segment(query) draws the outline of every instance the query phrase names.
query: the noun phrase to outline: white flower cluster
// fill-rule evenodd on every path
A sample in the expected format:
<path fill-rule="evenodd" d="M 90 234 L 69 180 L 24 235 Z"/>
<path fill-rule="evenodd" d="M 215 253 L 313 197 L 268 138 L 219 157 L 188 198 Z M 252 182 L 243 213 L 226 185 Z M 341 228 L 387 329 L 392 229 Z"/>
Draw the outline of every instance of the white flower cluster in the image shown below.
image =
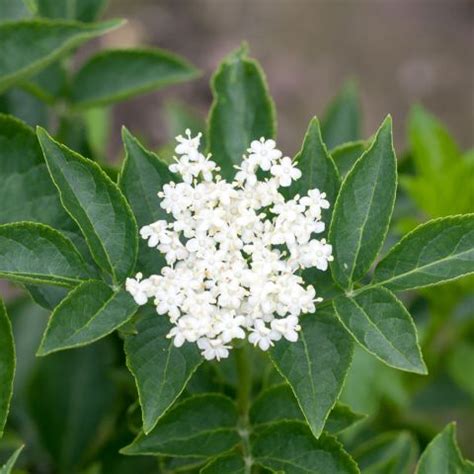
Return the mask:
<path fill-rule="evenodd" d="M 279 191 L 301 177 L 301 172 L 290 158 L 282 156 L 274 141 L 262 138 L 251 143 L 232 184 L 219 177 L 219 168 L 214 161 L 199 152 L 200 134 L 193 138 L 188 129 L 185 136 L 177 136 L 176 161 L 169 169 L 182 176 L 182 182 L 166 184 L 158 195 L 161 199 L 161 207 L 173 217 L 173 221 L 160 220 L 142 228 L 140 232 L 149 245 L 164 254 L 168 265 L 157 275 L 144 279 L 140 273 L 134 278 L 127 279 L 126 288 L 140 306 L 152 298 L 159 315 L 168 315 L 173 326 L 168 336 L 178 348 L 185 342 L 196 342 L 206 360 L 228 357 L 232 339 L 247 339 L 264 351 L 283 337 L 290 341 L 298 340 L 300 314 L 314 312 L 316 302 L 320 301 L 312 286 L 306 286 L 297 270 L 314 267 L 324 271 L 332 259 L 332 248 L 324 239 L 318 240 L 313 236 L 324 231 L 325 226 L 321 219 L 321 210 L 330 207 L 325 195 L 316 189 L 287 201 Z"/>

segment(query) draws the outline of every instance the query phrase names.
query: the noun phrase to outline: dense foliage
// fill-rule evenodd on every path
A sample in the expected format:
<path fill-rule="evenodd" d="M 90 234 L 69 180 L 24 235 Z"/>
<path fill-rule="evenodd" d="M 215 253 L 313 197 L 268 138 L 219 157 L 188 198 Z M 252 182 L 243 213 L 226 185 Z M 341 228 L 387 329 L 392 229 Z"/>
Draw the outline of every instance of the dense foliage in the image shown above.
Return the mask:
<path fill-rule="evenodd" d="M 303 176 L 288 188 L 289 197 L 317 188 L 325 192 L 332 207 L 322 211 L 328 225 L 324 234 L 334 249 L 330 271 L 304 270 L 301 277 L 324 298 L 314 313 L 302 316 L 298 341 L 281 340 L 266 353 L 239 342 L 226 360 L 206 362 L 192 343 L 177 347 L 167 337 L 171 324 L 150 305 L 138 306 L 123 285 L 138 270 L 156 274 L 165 264 L 164 257 L 139 240 L 139 228 L 164 217 L 157 194 L 173 177 L 167 166 L 173 153 L 169 143 L 156 154 L 139 141 L 140 131 L 123 129 L 124 160 L 118 167 L 104 162 L 109 126 L 108 105 L 198 76 L 198 71 L 184 59 L 156 48 L 105 50 L 93 55 L 76 71 L 69 65 L 78 46 L 121 25 L 121 21 L 96 22 L 104 1 L 77 0 L 63 3 L 52 0 L 0 1 L 0 277 L 21 288 L 18 297 L 0 305 L 0 447 L 1 472 L 110 474 L 115 473 L 339 473 L 444 474 L 474 473 L 474 465 L 460 453 L 453 419 L 459 420 L 466 449 L 472 449 L 473 404 L 474 322 L 471 275 L 474 271 L 473 152 L 462 152 L 442 125 L 419 105 L 412 109 L 408 123 L 408 150 L 397 159 L 393 145 L 391 117 L 387 117 L 370 139 L 363 139 L 357 86 L 348 83 L 320 119 L 311 119 L 296 159 Z M 212 79 L 213 103 L 206 123 L 182 104 L 163 111 L 173 134 L 189 129 L 200 133 L 223 176 L 231 180 L 251 140 L 276 137 L 276 114 L 263 73 L 244 45 L 224 59 Z"/>

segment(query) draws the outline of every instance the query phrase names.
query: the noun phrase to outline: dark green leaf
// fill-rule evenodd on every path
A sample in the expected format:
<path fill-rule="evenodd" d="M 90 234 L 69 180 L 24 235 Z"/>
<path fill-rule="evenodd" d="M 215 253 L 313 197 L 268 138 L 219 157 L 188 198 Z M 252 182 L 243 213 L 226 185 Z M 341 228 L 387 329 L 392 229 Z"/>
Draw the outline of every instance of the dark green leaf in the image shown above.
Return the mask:
<path fill-rule="evenodd" d="M 227 57 L 220 66 L 213 78 L 212 85 L 214 100 L 210 113 L 208 134 L 209 152 L 213 154 L 213 159 L 222 169 L 221 173 L 224 178 L 230 179 L 235 175 L 234 165 L 239 165 L 244 154 L 252 141 L 263 137 L 267 139 L 275 137 L 275 113 L 273 103 L 269 95 L 264 76 L 257 62 L 248 58 L 246 48 L 242 47 Z"/>
<path fill-rule="evenodd" d="M 4 465 L 0 467 L 0 474 L 11 474 L 15 464 L 24 447 L 25 446 L 21 446 L 15 451 Z"/>
<path fill-rule="evenodd" d="M 415 465 L 418 454 L 418 449 L 417 442 L 409 432 L 390 432 L 378 436 L 366 442 L 357 448 L 354 452 L 354 458 L 364 474 L 411 474 Z"/>
<path fill-rule="evenodd" d="M 0 438 L 2 437 L 4 428 L 9 410 L 12 394 L 16 360 L 15 359 L 15 349 L 11 324 L 2 300 L 0 298 Z"/>
<path fill-rule="evenodd" d="M 14 116 L 30 125 L 34 126 L 39 125 L 47 127 L 50 119 L 46 105 L 30 93 L 20 88 L 15 87 L 0 95 L 0 113 Z"/>
<path fill-rule="evenodd" d="M 293 197 L 297 194 L 304 195 L 310 190 L 316 188 L 325 193 L 332 207 L 334 205 L 339 188 L 340 182 L 338 171 L 322 140 L 319 123 L 316 117 L 311 120 L 308 127 L 301 150 L 295 157 L 298 167 L 302 172 L 302 178 L 293 182 L 288 191 L 289 195 Z M 327 217 L 327 221 L 330 222 L 330 217 Z M 332 211 L 330 208 L 329 215 Z"/>
<path fill-rule="evenodd" d="M 0 58 L 0 91 L 3 91 L 18 81 L 33 75 L 53 62 L 69 50 L 88 40 L 101 35 L 121 25 L 120 21 L 113 20 L 106 22 L 88 25 L 66 21 L 38 20 L 8 22 L 0 25 L 0 50 L 2 54 Z"/>
<path fill-rule="evenodd" d="M 33 14 L 28 8 L 26 4 L 23 0 L 0 0 L 0 22 L 16 20 L 24 19 L 29 17 Z"/>
<path fill-rule="evenodd" d="M 422 374 L 426 374 L 427 370 L 422 358 L 417 335 L 416 328 L 410 315 L 400 301 L 388 290 L 384 288 L 369 288 L 351 297 L 341 296 L 336 298 L 333 302 L 336 314 L 344 326 L 361 346 L 391 367 Z"/>
<path fill-rule="evenodd" d="M 334 406 L 339 395 L 351 361 L 353 345 L 349 336 L 330 310 L 322 310 L 314 314 L 304 316 L 301 320 L 302 329 L 297 342 L 280 341 L 271 349 L 270 354 L 274 364 L 290 385 L 293 391 L 314 435 L 319 436 L 322 431 L 329 413 Z"/>
<path fill-rule="evenodd" d="M 79 71 L 74 79 L 72 87 L 72 95 L 74 103 L 79 107 L 90 107 L 118 102 L 143 93 L 158 89 L 168 85 L 185 81 L 197 77 L 197 70 L 183 59 L 179 57 L 158 49 L 130 49 L 128 50 L 111 50 L 103 51 L 92 57 Z"/>
<path fill-rule="evenodd" d="M 374 281 L 379 285 L 383 285 L 395 291 L 399 291 L 434 285 L 458 278 L 468 274 L 474 272 L 474 214 L 465 215 L 442 218 L 427 222 L 408 234 L 394 247 L 389 252 L 377 266 L 374 275 Z"/>
<path fill-rule="evenodd" d="M 329 149 L 331 149 L 346 142 L 358 140 L 361 138 L 361 126 L 360 107 L 357 86 L 352 82 L 348 82 L 343 87 L 339 94 L 328 107 L 321 124 L 323 138 Z"/>
<path fill-rule="evenodd" d="M 202 394 L 186 399 L 175 406 L 159 420 L 155 428 L 147 435 L 141 434 L 128 446 L 122 449 L 122 454 L 133 455 L 161 455 L 202 457 L 206 458 L 228 451 L 240 441 L 236 430 L 237 422 L 237 412 L 233 402 L 221 394 Z"/>
<path fill-rule="evenodd" d="M 286 384 L 282 384 L 271 387 L 260 394 L 252 405 L 250 412 L 250 421 L 254 426 L 286 420 L 299 420 L 304 421 L 305 419 L 294 395 L 291 390 L 290 386 Z M 351 411 L 349 407 L 345 405 L 337 403 L 331 411 L 326 421 L 324 428 L 325 431 L 335 434 L 341 432 L 355 423 L 365 418 L 365 415 L 358 414 Z"/>
<path fill-rule="evenodd" d="M 36 76 L 22 83 L 22 88 L 23 88 L 43 101 L 49 104 L 54 104 L 60 97 L 66 88 L 67 76 L 67 72 L 62 62 L 58 61 L 45 68 Z"/>
<path fill-rule="evenodd" d="M 127 365 L 135 378 L 142 410 L 143 422 L 143 428 L 146 433 L 150 432 L 160 418 L 182 392 L 193 373 L 203 360 L 195 344 L 186 344 L 180 348 L 176 348 L 171 340 L 166 337 L 172 326 L 166 316 L 156 314 L 155 308 L 142 308 L 139 313 L 139 318 L 136 324 L 136 334 L 131 334 L 125 337 L 125 351 L 127 359 Z"/>
<path fill-rule="evenodd" d="M 157 193 L 161 191 L 166 183 L 179 181 L 178 177 L 169 171 L 168 166 L 164 163 L 153 153 L 145 149 L 142 145 L 128 130 L 123 128 L 123 141 L 125 146 L 126 154 L 119 180 L 119 186 L 126 197 L 135 215 L 139 228 L 161 219 L 168 220 L 168 214 L 161 208 Z M 139 269 L 148 274 L 158 274 L 162 266 L 166 263 L 164 258 L 156 248 L 150 249 L 142 238 L 139 243 Z"/>
<path fill-rule="evenodd" d="M 331 151 L 331 155 L 337 168 L 341 176 L 343 179 L 352 168 L 355 163 L 366 150 L 367 146 L 366 142 L 362 141 L 357 141 L 353 142 L 345 143 L 337 147 Z"/>
<path fill-rule="evenodd" d="M 450 376 L 454 379 L 456 383 L 474 399 L 474 379 L 471 372 L 474 365 L 474 344 L 464 341 L 460 341 L 453 348 L 448 358 L 448 368 Z"/>
<path fill-rule="evenodd" d="M 11 224 L 0 225 L 0 277 L 16 281 L 35 284 L 48 284 L 69 287 L 74 286 L 82 280 L 90 277 L 84 262 L 76 249 L 70 241 L 60 233 L 49 227 L 41 224 L 24 222 Z"/>
<path fill-rule="evenodd" d="M 0 209 L 0 224 L 22 221 L 34 221 L 49 225 L 69 235 L 78 230 L 61 205 L 57 191 L 51 180 L 39 145 L 33 130 L 22 122 L 10 116 L 0 115 L 0 183 L 0 201 L 2 205 Z"/>
<path fill-rule="evenodd" d="M 38 135 L 51 176 L 59 191 L 62 204 L 78 224 L 86 239 L 94 259 L 101 268 L 111 274 L 115 283 L 120 283 L 131 274 L 135 265 L 138 243 L 138 234 L 136 222 L 130 207 L 118 187 L 102 170 L 96 163 L 86 159 L 53 140 L 44 129 L 38 129 Z"/>
<path fill-rule="evenodd" d="M 41 16 L 56 19 L 64 19 L 77 20 L 85 22 L 90 22 L 96 19 L 106 6 L 107 0 L 36 0 L 38 7 L 38 14 Z"/>
<path fill-rule="evenodd" d="M 30 294 L 35 303 L 46 309 L 52 310 L 65 298 L 68 293 L 68 289 L 63 287 L 45 286 L 26 285 L 26 288 Z"/>
<path fill-rule="evenodd" d="M 96 341 L 106 336 L 127 322 L 136 311 L 137 307 L 130 295 L 124 290 L 113 291 L 109 286 L 100 281 L 91 280 L 83 283 L 72 291 L 56 308 L 52 314 L 37 354 L 43 356 L 56 351 L 86 345 Z"/>
<path fill-rule="evenodd" d="M 416 474 L 467 474 L 472 471 L 472 467 L 470 467 L 468 461 L 463 459 L 456 441 L 456 427 L 454 423 L 451 423 L 429 443 L 422 455 L 417 466 Z"/>
<path fill-rule="evenodd" d="M 387 117 L 381 126 L 371 146 L 356 163 L 344 180 L 336 202 L 329 234 L 329 241 L 333 245 L 334 255 L 334 261 L 331 266 L 334 278 L 343 288 L 352 288 L 353 283 L 360 279 L 366 274 L 380 250 L 385 238 L 393 209 L 396 187 L 396 160 L 392 140 L 392 125 L 391 118 Z"/>
<path fill-rule="evenodd" d="M 251 438 L 252 452 L 256 462 L 272 470 L 289 474 L 358 474 L 359 471 L 356 464 L 344 450 L 341 444 L 333 437 L 323 434 L 319 439 L 315 439 L 308 427 L 303 423 L 296 421 L 273 424 L 262 430 L 257 431 Z"/>
<path fill-rule="evenodd" d="M 202 469 L 201 468 L 200 474 L 246 474 L 245 466 L 245 462 L 243 458 L 239 453 L 236 452 L 220 457 L 214 459 L 210 462 Z"/>
<path fill-rule="evenodd" d="M 101 425 L 110 413 L 115 401 L 115 389 L 109 373 L 111 367 L 110 360 L 112 356 L 110 342 L 105 340 L 93 345 L 53 355 L 47 358 L 40 359 L 29 388 L 28 398 L 30 413 L 34 421 L 42 445 L 46 448 L 59 472 L 78 472 L 78 466 L 84 459 L 89 449 L 97 443 Z"/>

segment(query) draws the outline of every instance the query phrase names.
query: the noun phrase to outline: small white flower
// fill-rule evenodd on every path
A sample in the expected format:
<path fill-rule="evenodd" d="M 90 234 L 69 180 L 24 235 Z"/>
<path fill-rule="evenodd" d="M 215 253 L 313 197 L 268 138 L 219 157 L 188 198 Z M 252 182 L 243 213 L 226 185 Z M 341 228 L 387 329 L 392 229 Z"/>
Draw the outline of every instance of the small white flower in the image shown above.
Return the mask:
<path fill-rule="evenodd" d="M 266 140 L 262 137 L 260 140 L 256 140 L 252 141 L 250 147 L 247 151 L 249 152 L 249 159 L 257 163 L 263 171 L 267 171 L 271 168 L 274 162 L 282 156 L 282 152 L 276 148 L 276 144 L 274 140 Z"/>
<path fill-rule="evenodd" d="M 158 194 L 161 208 L 172 218 L 155 222 L 140 228 L 140 236 L 164 255 L 167 263 L 160 274 L 144 279 L 140 273 L 126 280 L 125 287 L 139 305 L 153 301 L 159 317 L 168 317 L 173 326 L 167 336 L 177 348 L 186 343 L 196 343 L 207 360 L 227 358 L 233 341 L 248 338 L 249 342 L 265 351 L 282 338 L 292 342 L 298 340 L 300 314 L 314 313 L 316 304 L 320 301 L 313 286 L 306 284 L 298 272 L 303 269 L 315 267 L 324 271 L 332 259 L 332 247 L 324 240 L 319 240 L 314 236 L 326 229 L 321 217 L 322 210 L 330 207 L 325 195 L 317 189 L 308 190 L 308 194 L 286 201 L 280 190 L 301 177 L 301 172 L 287 156 L 283 158 L 274 141 L 262 139 L 253 141 L 237 170 L 234 182 L 225 182 L 218 174 L 219 168 L 213 160 L 199 152 L 200 135 L 193 137 L 188 129 L 184 136 L 177 137 L 176 158 L 169 170 L 181 175 L 182 182 L 165 184 Z M 272 175 L 259 181 L 256 174 L 259 169 Z"/>
<path fill-rule="evenodd" d="M 285 187 L 289 187 L 292 181 L 297 180 L 302 176 L 301 171 L 295 167 L 292 161 L 289 157 L 284 157 L 279 164 L 276 164 L 271 167 L 271 174 L 277 178 L 280 186 Z"/>
<path fill-rule="evenodd" d="M 254 326 L 251 330 L 251 333 L 248 338 L 249 342 L 255 345 L 258 345 L 261 350 L 265 351 L 275 344 L 272 342 L 281 339 L 281 334 L 266 326 L 264 320 L 258 319 L 254 322 Z"/>

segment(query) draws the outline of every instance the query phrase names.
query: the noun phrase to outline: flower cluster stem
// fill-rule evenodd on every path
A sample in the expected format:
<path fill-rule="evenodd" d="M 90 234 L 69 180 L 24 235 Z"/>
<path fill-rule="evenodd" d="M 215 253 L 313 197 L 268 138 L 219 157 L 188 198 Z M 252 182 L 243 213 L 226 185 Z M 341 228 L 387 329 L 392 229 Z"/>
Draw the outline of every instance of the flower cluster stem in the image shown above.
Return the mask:
<path fill-rule="evenodd" d="M 238 379 L 237 404 L 239 415 L 239 434 L 242 440 L 243 455 L 245 463 L 245 474 L 251 474 L 252 462 L 251 452 L 249 439 L 250 433 L 249 411 L 250 405 L 250 400 L 252 388 L 252 379 L 251 364 L 248 352 L 248 345 L 245 344 L 235 350 Z"/>

